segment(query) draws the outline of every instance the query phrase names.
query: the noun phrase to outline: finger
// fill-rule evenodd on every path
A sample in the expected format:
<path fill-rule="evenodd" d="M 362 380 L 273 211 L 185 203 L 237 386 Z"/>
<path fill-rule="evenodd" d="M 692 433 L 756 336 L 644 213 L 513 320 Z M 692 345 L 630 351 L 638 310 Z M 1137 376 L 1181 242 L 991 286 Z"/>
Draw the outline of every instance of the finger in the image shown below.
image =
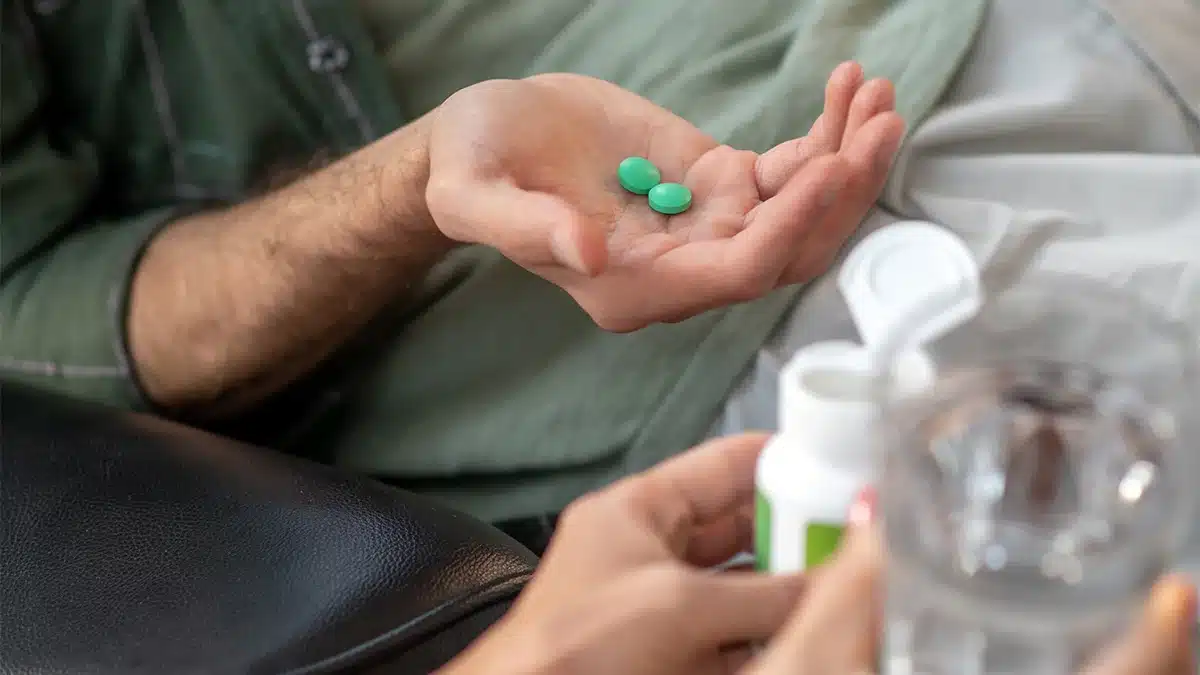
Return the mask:
<path fill-rule="evenodd" d="M 754 657 L 754 651 L 752 647 L 748 645 L 745 645 L 735 648 L 726 649 L 722 651 L 723 668 L 724 673 L 732 674 L 740 672 Z"/>
<path fill-rule="evenodd" d="M 747 217 L 745 227 L 732 238 L 697 242 L 668 253 L 655 261 L 663 277 L 688 289 L 692 297 L 702 297 L 708 301 L 704 310 L 716 305 L 757 299 L 774 288 L 788 266 L 798 255 L 805 238 L 833 205 L 846 179 L 848 170 L 844 161 L 834 155 L 810 163 L 775 197 L 757 206 Z"/>
<path fill-rule="evenodd" d="M 866 123 L 878 115 L 895 110 L 895 90 L 891 82 L 885 79 L 873 79 L 862 86 L 856 93 L 851 103 L 845 128 L 838 148 L 845 148 L 851 145 L 859 132 Z"/>
<path fill-rule="evenodd" d="M 837 67 L 830 76 L 826 87 L 824 109 L 819 119 L 821 123 L 819 127 L 815 125 L 809 135 L 819 152 L 830 153 L 837 152 L 840 146 L 852 102 L 863 81 L 863 71 L 861 66 L 854 62 L 845 62 Z"/>
<path fill-rule="evenodd" d="M 604 269 L 608 261 L 607 243 L 603 227 L 597 226 L 561 198 L 546 193 L 526 191 L 504 182 L 442 180 L 427 187 L 426 197 L 432 211 L 439 213 L 438 225 L 450 238 L 467 243 L 481 244 L 495 248 L 514 261 L 526 267 L 560 265 L 580 274 L 594 276 Z M 469 191 L 470 198 L 462 198 Z"/>
<path fill-rule="evenodd" d="M 767 675 L 793 673 L 798 675 L 865 672 L 874 665 L 881 610 L 882 571 L 883 555 L 878 531 L 868 522 L 854 526 L 835 558 L 813 574 L 803 603 L 762 656 L 757 672 Z M 862 519 L 853 513 L 852 518 Z"/>
<path fill-rule="evenodd" d="M 756 180 L 760 199 L 767 200 L 777 195 L 792 177 L 806 164 L 822 154 L 829 154 L 821 149 L 823 145 L 806 136 L 788 141 L 759 156 L 755 166 Z M 814 125 L 814 129 L 823 124 L 823 114 Z"/>
<path fill-rule="evenodd" d="M 857 229 L 875 203 L 886 182 L 892 159 L 895 155 L 903 138 L 904 122 L 897 114 L 888 112 L 878 115 L 865 124 L 853 141 L 841 154 L 847 163 L 849 179 L 847 185 L 819 225 L 814 228 L 799 253 L 782 276 L 781 283 L 786 284 L 807 282 L 824 272 L 831 266 L 841 248 Z"/>
<path fill-rule="evenodd" d="M 801 255 L 813 237 L 821 235 L 821 228 L 843 199 L 850 176 L 850 167 L 839 157 L 835 155 L 821 158 L 802 170 L 776 197 L 761 204 L 751 213 L 746 226 L 733 240 L 742 257 L 739 262 L 747 272 L 756 271 L 759 280 L 768 281 L 770 289 L 776 286 L 790 264 Z"/>
<path fill-rule="evenodd" d="M 752 647 L 747 644 L 719 649 L 716 658 L 705 660 L 697 666 L 687 670 L 692 675 L 733 675 L 740 672 L 753 659 L 754 653 Z"/>
<path fill-rule="evenodd" d="M 831 155 L 819 159 L 804 167 L 777 196 L 758 205 L 747 215 L 743 229 L 732 237 L 692 242 L 663 254 L 652 262 L 650 274 L 660 279 L 663 288 L 679 289 L 673 296 L 660 295 L 656 299 L 659 304 L 655 315 L 660 317 L 691 316 L 712 308 L 759 298 L 775 288 L 788 267 L 798 256 L 806 236 L 833 206 L 848 175 L 847 165 L 839 156 Z"/>
<path fill-rule="evenodd" d="M 1196 590 L 1184 579 L 1171 577 L 1157 584 L 1150 597 L 1139 621 L 1128 635 L 1116 645 L 1095 664 L 1084 671 L 1085 675 L 1188 675 L 1197 672 L 1190 642 L 1196 619 Z"/>
<path fill-rule="evenodd" d="M 699 529 L 743 508 L 751 502 L 754 489 L 754 474 L 758 456 L 767 439 L 765 435 L 748 434 L 712 440 L 639 475 L 623 480 L 606 491 L 605 498 L 624 500 L 680 558 L 686 554 L 692 538 Z M 736 536 L 736 532 L 727 529 L 725 536 Z M 721 544 L 709 543 L 710 550 Z"/>
<path fill-rule="evenodd" d="M 850 164 L 855 176 L 864 178 L 861 185 L 867 194 L 868 201 L 874 201 L 886 180 L 893 160 L 903 139 L 905 128 L 904 120 L 896 112 L 885 112 L 876 115 L 866 122 L 851 141 L 839 153 Z"/>
<path fill-rule="evenodd" d="M 759 157 L 755 167 L 757 184 L 761 199 L 766 200 L 776 196 L 802 167 L 816 157 L 836 152 L 840 147 L 850 109 L 862 82 L 863 73 L 860 65 L 848 61 L 835 69 L 827 84 L 824 109 L 806 136 L 788 141 L 768 151 Z"/>
<path fill-rule="evenodd" d="M 752 504 L 746 504 L 709 524 L 696 528 L 688 540 L 682 559 L 694 566 L 705 568 L 721 564 L 741 552 L 751 550 L 753 541 L 754 519 L 754 512 Z"/>
<path fill-rule="evenodd" d="M 687 618 L 686 624 L 680 627 L 697 646 L 713 648 L 765 641 L 779 631 L 795 608 L 807 584 L 801 575 L 765 575 L 752 572 L 713 574 L 696 571 L 690 574 L 679 614 Z"/>
<path fill-rule="evenodd" d="M 829 238 L 821 232 L 830 221 L 829 216 L 844 197 L 850 174 L 849 166 L 834 154 L 815 161 L 803 170 L 775 197 L 757 206 L 748 216 L 745 228 L 730 241 L 723 266 L 729 270 L 721 280 L 730 286 L 725 290 L 733 301 L 753 300 L 783 283 L 796 261 L 812 259 L 811 245 Z M 709 292 L 720 292 L 719 288 Z"/>

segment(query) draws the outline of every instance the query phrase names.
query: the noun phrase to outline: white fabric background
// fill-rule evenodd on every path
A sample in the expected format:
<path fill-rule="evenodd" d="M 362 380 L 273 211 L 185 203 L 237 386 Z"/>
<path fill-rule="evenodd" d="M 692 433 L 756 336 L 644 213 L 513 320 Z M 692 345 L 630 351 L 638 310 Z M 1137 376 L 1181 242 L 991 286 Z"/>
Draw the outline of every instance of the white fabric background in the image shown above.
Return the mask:
<path fill-rule="evenodd" d="M 977 44 L 941 106 L 914 132 L 897 163 L 883 203 L 864 225 L 864 233 L 903 218 L 934 221 L 961 235 L 989 274 L 1017 282 L 1030 270 L 1071 271 L 1134 290 L 1200 331 L 1200 3 L 1195 0 L 993 0 Z M 816 340 L 857 337 L 830 274 L 811 288 L 773 342 L 764 347 L 753 369 L 728 403 L 714 433 L 776 428 L 776 382 L 781 363 L 798 348 Z M 1200 578 L 1200 517 L 1189 565 Z"/>

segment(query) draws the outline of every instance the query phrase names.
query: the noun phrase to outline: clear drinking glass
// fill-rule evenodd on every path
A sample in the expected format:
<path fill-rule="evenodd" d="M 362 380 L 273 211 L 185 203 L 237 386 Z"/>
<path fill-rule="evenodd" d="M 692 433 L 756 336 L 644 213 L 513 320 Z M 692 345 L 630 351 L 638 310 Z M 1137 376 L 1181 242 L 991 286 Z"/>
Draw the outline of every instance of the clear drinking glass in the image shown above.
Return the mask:
<path fill-rule="evenodd" d="M 879 488 L 879 503 L 889 558 L 883 672 L 888 675 L 1073 675 L 1134 613 L 1182 543 L 1192 511 L 1197 415 L 1197 361 L 1195 340 L 1187 331 L 1138 301 L 1097 283 L 1064 276 L 1041 276 L 1007 290 L 991 290 L 975 318 L 926 347 L 939 372 L 935 385 L 921 394 L 885 401 L 881 439 L 884 470 Z"/>

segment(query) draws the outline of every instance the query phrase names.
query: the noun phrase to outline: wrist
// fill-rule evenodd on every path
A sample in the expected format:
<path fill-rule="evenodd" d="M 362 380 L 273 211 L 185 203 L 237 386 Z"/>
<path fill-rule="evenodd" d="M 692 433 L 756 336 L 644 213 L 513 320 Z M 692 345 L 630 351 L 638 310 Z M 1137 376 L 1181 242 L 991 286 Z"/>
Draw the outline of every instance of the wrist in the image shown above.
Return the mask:
<path fill-rule="evenodd" d="M 440 258 L 457 245 L 440 231 L 427 205 L 425 197 L 430 175 L 429 146 L 429 117 L 425 116 L 391 133 L 358 152 L 353 160 L 361 166 L 353 175 L 370 177 L 359 185 L 361 201 L 356 208 L 363 216 L 354 220 L 357 224 L 355 235 L 373 250 L 406 255 L 418 250 Z"/>
<path fill-rule="evenodd" d="M 393 227 L 406 232 L 406 238 L 418 237 L 448 252 L 456 243 L 444 235 L 438 227 L 425 199 L 430 178 L 430 143 L 432 120 L 429 114 L 383 138 L 383 150 L 393 160 L 385 165 L 391 169 L 379 188 L 381 192 L 379 202 L 384 209 L 384 218 L 391 221 Z"/>

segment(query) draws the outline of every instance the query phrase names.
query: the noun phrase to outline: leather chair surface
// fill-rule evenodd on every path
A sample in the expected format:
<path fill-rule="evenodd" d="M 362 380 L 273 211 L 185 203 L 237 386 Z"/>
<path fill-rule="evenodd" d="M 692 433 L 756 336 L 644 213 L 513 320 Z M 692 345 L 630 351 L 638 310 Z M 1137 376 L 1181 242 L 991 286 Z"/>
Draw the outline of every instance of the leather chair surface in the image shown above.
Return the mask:
<path fill-rule="evenodd" d="M 70 401 L 11 384 L 0 386 L 0 674 L 236 674 L 427 673 L 448 660 L 504 612 L 531 574 L 537 559 L 512 539 L 478 521 L 394 488 L 160 420 Z"/>

